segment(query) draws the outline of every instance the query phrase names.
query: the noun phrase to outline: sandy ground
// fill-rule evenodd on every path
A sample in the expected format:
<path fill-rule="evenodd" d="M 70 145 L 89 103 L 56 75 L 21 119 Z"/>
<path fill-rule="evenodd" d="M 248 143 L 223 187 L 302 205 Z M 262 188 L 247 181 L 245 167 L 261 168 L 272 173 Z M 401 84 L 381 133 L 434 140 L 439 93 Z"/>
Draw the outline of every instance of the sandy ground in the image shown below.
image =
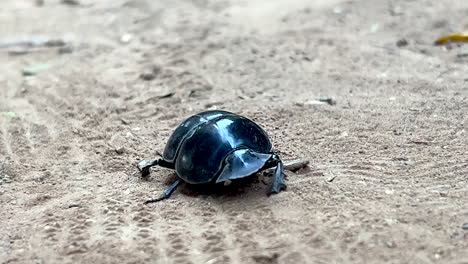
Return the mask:
<path fill-rule="evenodd" d="M 319 1 L 289 0 L 262 1 L 206 0 L 182 1 L 122 0 L 80 1 L 81 5 L 73 6 L 50 0 L 38 7 L 34 1 L 2 0 L 0 11 L 0 41 L 42 36 L 65 39 L 74 52 L 59 54 L 57 48 L 44 48 L 25 55 L 10 55 L 11 48 L 0 48 L 0 263 L 431 263 L 468 263 L 468 231 L 461 227 L 468 222 L 468 158 L 467 111 L 468 45 L 433 46 L 434 40 L 445 33 L 468 30 L 468 2 L 459 0 L 434 1 L 430 0 Z M 269 198 L 264 195 L 272 178 L 268 175 L 259 175 L 228 188 L 212 191 L 183 186 L 166 202 L 143 206 L 142 201 L 159 195 L 175 177 L 171 170 L 155 168 L 149 181 L 140 179 L 134 166 L 139 160 L 153 158 L 157 151 L 162 151 L 171 132 L 187 116 L 207 109 L 225 109 L 247 116 L 262 125 L 270 134 L 276 150 L 284 160 L 300 158 L 311 160 L 310 168 L 294 173 L 288 172 L 288 191 Z M 21 76 L 23 67 L 49 63 L 51 68 L 29 77 Z M 337 105 L 315 104 L 314 100 L 323 97 L 335 98 Z M 400 47 L 395 44 L 405 38 L 409 44 Z"/>

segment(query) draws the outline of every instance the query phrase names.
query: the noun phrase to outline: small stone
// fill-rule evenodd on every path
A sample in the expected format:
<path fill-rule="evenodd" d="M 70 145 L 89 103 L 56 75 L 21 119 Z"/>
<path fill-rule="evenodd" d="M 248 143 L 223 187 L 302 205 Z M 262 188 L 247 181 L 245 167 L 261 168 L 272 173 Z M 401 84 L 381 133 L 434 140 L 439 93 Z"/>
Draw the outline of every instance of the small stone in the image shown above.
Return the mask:
<path fill-rule="evenodd" d="M 445 20 L 436 20 L 433 24 L 433 28 L 442 28 L 447 27 L 449 23 L 448 21 L 444 19 Z"/>
<path fill-rule="evenodd" d="M 339 7 L 335 7 L 333 10 L 333 13 L 337 14 L 341 14 L 343 10 Z"/>
<path fill-rule="evenodd" d="M 58 54 L 68 54 L 73 52 L 73 48 L 70 46 L 63 46 L 65 47 L 60 47 L 58 50 Z"/>
<path fill-rule="evenodd" d="M 2 177 L 0 177 L 0 184 L 5 183 L 12 183 L 12 178 L 8 175 L 6 174 Z"/>
<path fill-rule="evenodd" d="M 448 191 L 446 190 L 439 190 L 439 195 L 442 197 L 447 197 L 448 195 Z"/>
<path fill-rule="evenodd" d="M 321 99 L 317 99 L 321 102 L 326 103 L 330 105 L 336 105 L 336 100 L 332 98 L 319 98 Z"/>
<path fill-rule="evenodd" d="M 43 44 L 47 47 L 62 47 L 66 45 L 65 41 L 60 39 L 52 39 L 47 41 Z"/>
<path fill-rule="evenodd" d="M 127 139 L 120 133 L 118 133 L 114 135 L 110 138 L 109 144 L 114 150 L 117 154 L 123 154 L 125 151 L 125 147 L 127 143 Z"/>
<path fill-rule="evenodd" d="M 333 182 L 335 180 L 336 176 L 335 174 L 331 174 L 328 178 L 327 176 L 327 182 Z"/>
<path fill-rule="evenodd" d="M 75 242 L 70 245 L 66 246 L 64 249 L 65 254 L 70 255 L 75 254 L 84 253 L 87 251 L 87 247 L 84 245 L 79 244 Z"/>
<path fill-rule="evenodd" d="M 468 223 L 464 223 L 462 226 L 463 231 L 464 230 L 468 230 Z"/>
<path fill-rule="evenodd" d="M 123 154 L 125 151 L 126 150 L 122 147 L 118 148 L 116 148 L 114 149 L 117 154 Z"/>
<path fill-rule="evenodd" d="M 396 43 L 397 47 L 403 47 L 408 45 L 408 41 L 407 40 L 403 38 L 403 39 L 398 40 Z"/>
<path fill-rule="evenodd" d="M 71 5 L 73 6 L 80 5 L 79 1 L 75 0 L 62 0 L 62 4 Z"/>
<path fill-rule="evenodd" d="M 313 100 L 305 102 L 305 105 L 310 105 L 321 104 L 336 105 L 336 100 L 332 98 L 320 98 L 316 100 Z"/>
<path fill-rule="evenodd" d="M 466 57 L 468 57 L 468 50 L 465 50 L 461 51 L 461 52 L 457 54 L 457 57 L 461 58 Z"/>
<path fill-rule="evenodd" d="M 24 48 L 14 48 L 16 49 L 9 50 L 8 53 L 9 55 L 14 56 L 24 55 L 30 53 L 31 51 L 30 49 Z"/>
<path fill-rule="evenodd" d="M 379 30 L 380 26 L 378 23 L 374 23 L 376 24 L 371 25 L 370 30 L 371 33 L 375 33 Z"/>
<path fill-rule="evenodd" d="M 130 42 L 133 38 L 133 35 L 127 33 L 127 34 L 122 35 L 120 39 L 121 42 L 125 44 Z"/>
<path fill-rule="evenodd" d="M 149 81 L 154 80 L 161 71 L 161 69 L 159 66 L 155 65 L 149 69 L 144 72 L 140 75 L 140 78 L 146 81 Z"/>
<path fill-rule="evenodd" d="M 395 6 L 389 10 L 391 15 L 394 16 L 398 16 L 403 14 L 403 12 L 401 6 L 397 6 L 399 5 Z"/>
<path fill-rule="evenodd" d="M 396 248 L 396 243 L 393 241 L 387 241 L 386 244 L 387 247 L 390 248 Z"/>
<path fill-rule="evenodd" d="M 127 120 L 123 118 L 120 118 L 120 121 L 123 123 L 121 124 L 127 125 L 131 123 Z M 126 135 L 128 138 L 129 134 L 128 136 L 129 133 L 131 137 L 131 133 L 128 132 Z"/>
<path fill-rule="evenodd" d="M 24 68 L 22 71 L 23 76 L 30 76 L 35 75 L 43 71 L 47 70 L 53 66 L 50 64 L 39 64 L 37 65 L 36 65 Z"/>
<path fill-rule="evenodd" d="M 149 81 L 153 80 L 157 77 L 156 76 L 153 72 L 145 72 L 141 74 L 140 77 L 142 80 Z"/>

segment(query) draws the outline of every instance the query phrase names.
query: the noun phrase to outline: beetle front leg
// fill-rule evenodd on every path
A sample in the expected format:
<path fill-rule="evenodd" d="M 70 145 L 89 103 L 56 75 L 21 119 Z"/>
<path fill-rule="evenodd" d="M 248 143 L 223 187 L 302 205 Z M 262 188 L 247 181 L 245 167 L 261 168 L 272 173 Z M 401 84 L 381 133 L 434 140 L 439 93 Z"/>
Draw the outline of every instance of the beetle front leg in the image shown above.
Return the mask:
<path fill-rule="evenodd" d="M 283 164 L 281 160 L 278 156 L 274 154 L 272 157 L 271 162 L 272 162 L 276 163 L 276 167 L 273 178 L 273 182 L 271 187 L 267 195 L 276 194 L 287 188 L 287 186 L 285 182 L 285 175 L 283 171 Z"/>
<path fill-rule="evenodd" d="M 138 163 L 137 167 L 140 172 L 141 172 L 141 176 L 144 178 L 148 177 L 150 173 L 150 168 L 159 164 L 158 160 L 155 160 L 148 162 L 144 160 L 142 160 L 142 161 Z"/>
<path fill-rule="evenodd" d="M 174 169 L 174 164 L 166 161 L 162 159 L 159 159 L 155 160 L 148 162 L 144 160 L 139 163 L 138 163 L 137 167 L 139 171 L 140 171 L 143 178 L 145 178 L 149 176 L 150 172 L 150 168 L 158 165 L 165 168 Z"/>

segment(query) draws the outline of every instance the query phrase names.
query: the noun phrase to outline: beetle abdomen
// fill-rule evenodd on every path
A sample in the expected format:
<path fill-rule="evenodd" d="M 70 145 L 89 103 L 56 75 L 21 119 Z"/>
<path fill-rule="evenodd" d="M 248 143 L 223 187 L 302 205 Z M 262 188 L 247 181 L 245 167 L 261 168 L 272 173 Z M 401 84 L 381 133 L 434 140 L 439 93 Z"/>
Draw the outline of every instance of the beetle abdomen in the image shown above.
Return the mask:
<path fill-rule="evenodd" d="M 206 122 L 193 128 L 180 143 L 179 149 L 176 155 L 175 164 L 177 175 L 187 182 L 197 184 L 207 183 L 211 181 L 215 178 L 222 167 L 225 157 L 231 152 L 237 149 L 243 148 L 247 148 L 260 153 L 267 153 L 271 151 L 272 145 L 265 131 L 249 119 L 229 113 L 229 115 L 222 115 Z"/>

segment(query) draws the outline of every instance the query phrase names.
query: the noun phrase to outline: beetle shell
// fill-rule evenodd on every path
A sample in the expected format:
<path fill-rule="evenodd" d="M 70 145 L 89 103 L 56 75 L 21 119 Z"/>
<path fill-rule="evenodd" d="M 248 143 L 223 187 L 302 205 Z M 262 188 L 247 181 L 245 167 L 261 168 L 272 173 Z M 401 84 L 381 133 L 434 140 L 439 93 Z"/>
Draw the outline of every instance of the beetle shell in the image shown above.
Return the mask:
<path fill-rule="evenodd" d="M 163 155 L 164 160 L 172 163 L 174 162 L 181 143 L 188 135 L 194 132 L 194 128 L 208 122 L 209 121 L 222 116 L 233 115 L 235 114 L 229 112 L 223 111 L 207 111 L 190 117 L 180 124 L 175 130 L 170 137 L 166 145 Z"/>
<path fill-rule="evenodd" d="M 244 117 L 225 111 L 207 111 L 191 117 L 184 121 L 174 132 L 169 139 L 163 154 L 163 159 L 168 162 L 174 163 L 177 175 L 186 182 L 194 184 L 201 184 L 213 181 L 219 173 L 223 166 L 225 158 L 233 151 L 239 149 L 248 149 L 262 153 L 268 153 L 272 150 L 272 145 L 266 132 L 254 122 Z"/>

